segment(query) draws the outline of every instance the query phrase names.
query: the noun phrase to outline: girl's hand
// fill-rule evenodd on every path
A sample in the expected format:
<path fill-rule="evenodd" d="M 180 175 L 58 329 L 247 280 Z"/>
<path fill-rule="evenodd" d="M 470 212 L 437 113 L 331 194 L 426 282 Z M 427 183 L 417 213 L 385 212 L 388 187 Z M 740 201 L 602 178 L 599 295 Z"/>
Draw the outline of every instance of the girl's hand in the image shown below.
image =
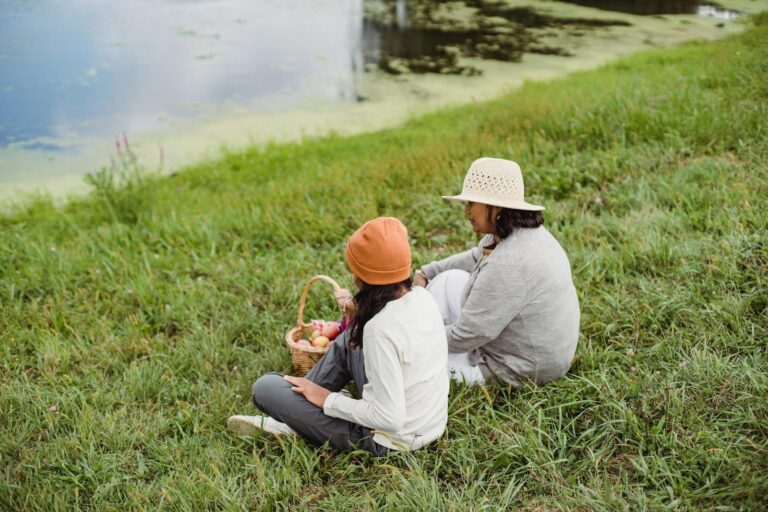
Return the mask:
<path fill-rule="evenodd" d="M 428 282 L 425 275 L 419 271 L 414 276 L 413 281 L 413 285 L 416 286 L 422 287 L 426 287 Z"/>
<path fill-rule="evenodd" d="M 334 292 L 334 296 L 341 310 L 343 315 L 350 318 L 354 315 L 356 309 L 352 293 L 348 289 L 342 288 Z"/>
<path fill-rule="evenodd" d="M 327 389 L 312 382 L 305 378 L 286 375 L 282 378 L 294 386 L 290 389 L 295 392 L 303 395 L 309 402 L 318 407 L 323 408 L 325 400 L 331 392 Z"/>

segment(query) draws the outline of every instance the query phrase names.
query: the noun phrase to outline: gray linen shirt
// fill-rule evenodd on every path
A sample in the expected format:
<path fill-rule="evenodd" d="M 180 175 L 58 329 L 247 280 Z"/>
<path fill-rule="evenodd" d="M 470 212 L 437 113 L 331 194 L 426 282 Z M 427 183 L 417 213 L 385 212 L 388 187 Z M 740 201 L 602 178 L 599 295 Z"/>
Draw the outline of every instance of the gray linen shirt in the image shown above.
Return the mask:
<path fill-rule="evenodd" d="M 469 352 L 470 361 L 478 366 L 487 381 L 498 381 L 517 386 L 528 380 L 542 384 L 565 375 L 571 366 L 579 334 L 580 309 L 568 259 L 560 243 L 543 226 L 536 228 L 520 228 L 499 243 L 489 256 L 483 257 L 483 248 L 494 241 L 491 235 L 485 236 L 477 247 L 422 267 L 421 271 L 431 280 L 439 273 L 451 269 L 461 269 L 471 273 L 461 297 L 461 312 L 456 322 L 446 327 L 449 352 Z"/>

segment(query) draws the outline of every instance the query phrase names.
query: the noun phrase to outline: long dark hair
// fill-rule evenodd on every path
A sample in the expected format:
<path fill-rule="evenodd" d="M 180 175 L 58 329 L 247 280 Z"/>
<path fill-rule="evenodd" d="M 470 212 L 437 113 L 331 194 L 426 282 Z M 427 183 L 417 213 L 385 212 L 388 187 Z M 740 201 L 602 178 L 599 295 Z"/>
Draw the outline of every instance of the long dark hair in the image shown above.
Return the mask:
<path fill-rule="evenodd" d="M 412 280 L 410 277 L 398 283 L 382 285 L 371 285 L 363 282 L 363 285 L 354 297 L 356 307 L 356 311 L 353 317 L 350 321 L 350 346 L 355 347 L 362 346 L 363 340 L 363 331 L 366 323 L 383 309 L 387 303 L 402 296 L 404 288 L 406 293 L 412 289 Z"/>
<path fill-rule="evenodd" d="M 492 217 L 492 207 L 487 205 L 487 219 L 489 223 L 495 227 L 495 233 L 500 239 L 504 239 L 511 235 L 515 229 L 522 228 L 536 228 L 542 225 L 544 220 L 542 211 L 528 211 L 505 208 L 502 208 L 495 219 Z"/>

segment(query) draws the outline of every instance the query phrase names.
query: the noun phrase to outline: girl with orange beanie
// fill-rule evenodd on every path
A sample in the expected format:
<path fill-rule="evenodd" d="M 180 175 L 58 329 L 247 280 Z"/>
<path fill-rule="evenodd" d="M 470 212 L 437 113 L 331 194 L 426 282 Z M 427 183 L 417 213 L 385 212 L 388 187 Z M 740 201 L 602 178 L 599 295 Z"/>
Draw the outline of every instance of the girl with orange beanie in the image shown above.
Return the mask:
<path fill-rule="evenodd" d="M 385 455 L 392 450 L 415 450 L 437 439 L 446 429 L 449 384 L 446 335 L 439 309 L 429 292 L 420 287 L 411 287 L 411 254 L 406 227 L 397 218 L 381 217 L 364 224 L 348 239 L 345 256 L 359 290 L 353 298 L 346 289 L 337 294 L 337 300 L 351 318 L 349 328 L 337 338 L 325 355 L 304 378 L 269 373 L 257 380 L 252 389 L 253 403 L 266 415 L 254 416 L 232 416 L 227 427 L 241 435 L 252 435 L 259 429 L 276 435 L 297 434 L 315 446 L 326 444 L 337 450 L 362 449 L 378 456 Z M 353 380 L 360 398 L 352 398 L 341 392 Z"/>

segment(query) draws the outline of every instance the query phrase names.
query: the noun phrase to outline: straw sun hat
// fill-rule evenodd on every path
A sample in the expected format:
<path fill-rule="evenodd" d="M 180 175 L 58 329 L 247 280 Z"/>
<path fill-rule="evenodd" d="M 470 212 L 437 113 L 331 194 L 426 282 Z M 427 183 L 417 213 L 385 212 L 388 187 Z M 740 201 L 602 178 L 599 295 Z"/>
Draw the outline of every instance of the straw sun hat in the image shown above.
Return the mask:
<path fill-rule="evenodd" d="M 540 211 L 546 209 L 542 206 L 528 203 L 524 199 L 524 185 L 521 169 L 516 162 L 503 159 L 485 157 L 476 160 L 472 163 L 464 180 L 461 194 L 454 196 L 441 196 L 445 199 L 476 202 L 494 206 L 527 211 Z"/>

